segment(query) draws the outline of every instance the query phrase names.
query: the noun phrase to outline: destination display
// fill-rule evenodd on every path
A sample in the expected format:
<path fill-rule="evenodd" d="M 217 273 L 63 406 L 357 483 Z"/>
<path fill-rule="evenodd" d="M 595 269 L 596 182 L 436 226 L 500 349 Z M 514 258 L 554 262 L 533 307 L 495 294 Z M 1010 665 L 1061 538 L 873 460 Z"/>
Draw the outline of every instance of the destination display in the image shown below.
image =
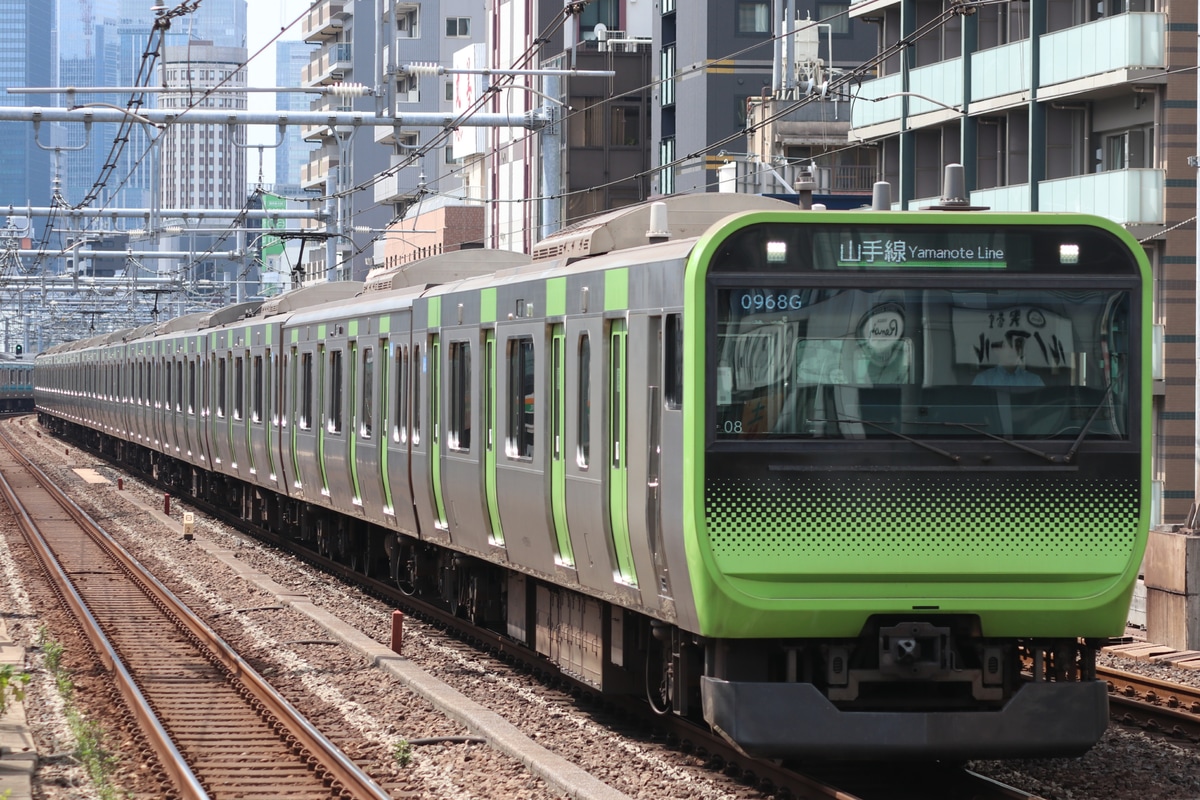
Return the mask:
<path fill-rule="evenodd" d="M 974 231 L 952 232 L 915 229 L 911 227 L 891 232 L 874 229 L 843 229 L 833 232 L 815 232 L 814 237 L 814 269 L 988 269 L 1003 270 L 1008 267 L 1005 233 L 998 231 Z"/>

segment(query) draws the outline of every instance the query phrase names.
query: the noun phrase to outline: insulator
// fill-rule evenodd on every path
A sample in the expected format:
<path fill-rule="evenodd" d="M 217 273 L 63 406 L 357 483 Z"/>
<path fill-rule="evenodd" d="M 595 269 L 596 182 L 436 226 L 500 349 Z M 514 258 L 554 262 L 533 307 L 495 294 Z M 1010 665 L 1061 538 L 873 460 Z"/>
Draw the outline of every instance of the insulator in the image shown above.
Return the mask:
<path fill-rule="evenodd" d="M 403 70 L 411 75 L 437 75 L 441 74 L 444 68 L 435 63 L 429 62 L 418 62 L 407 65 Z"/>
<path fill-rule="evenodd" d="M 339 83 L 328 87 L 327 93 L 335 96 L 348 97 L 361 97 L 370 94 L 370 89 L 366 85 L 359 83 Z"/>

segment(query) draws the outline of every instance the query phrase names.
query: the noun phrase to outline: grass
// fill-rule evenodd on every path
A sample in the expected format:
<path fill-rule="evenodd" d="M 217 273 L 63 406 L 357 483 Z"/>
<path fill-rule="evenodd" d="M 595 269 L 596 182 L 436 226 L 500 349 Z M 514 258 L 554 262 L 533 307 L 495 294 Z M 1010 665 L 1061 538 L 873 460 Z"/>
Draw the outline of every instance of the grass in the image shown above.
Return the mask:
<path fill-rule="evenodd" d="M 105 744 L 105 731 L 99 723 L 86 718 L 74 701 L 74 685 L 70 675 L 62 665 L 63 645 L 50 637 L 44 626 L 39 632 L 38 643 L 43 653 L 45 667 L 54 679 L 57 690 L 63 700 L 66 718 L 74 741 L 73 754 L 87 773 L 101 800 L 114 800 L 124 794 L 112 785 L 111 778 L 117 764 L 117 757 Z"/>
<path fill-rule="evenodd" d="M 6 713 L 9 702 L 19 702 L 25 699 L 25 687 L 31 679 L 31 675 L 23 670 L 19 671 L 12 665 L 4 665 L 0 670 L 0 716 Z"/>

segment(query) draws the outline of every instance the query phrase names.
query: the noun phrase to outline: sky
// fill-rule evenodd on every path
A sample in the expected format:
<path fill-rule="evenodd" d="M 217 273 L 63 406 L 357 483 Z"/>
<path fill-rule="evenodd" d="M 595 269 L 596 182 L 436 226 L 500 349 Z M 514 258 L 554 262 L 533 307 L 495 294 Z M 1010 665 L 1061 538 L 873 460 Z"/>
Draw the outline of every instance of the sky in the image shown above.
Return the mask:
<path fill-rule="evenodd" d="M 311 0 L 247 0 L 247 55 L 252 55 L 311 7 Z M 275 48 L 271 46 L 260 55 L 250 61 L 248 71 L 248 85 L 257 87 L 281 85 L 285 82 L 275 80 Z M 273 144 L 276 136 L 275 128 L 267 126 L 252 126 L 247 137 L 251 143 Z M 275 95 L 268 93 L 249 93 L 248 105 L 251 110 L 273 110 L 275 106 Z M 274 181 L 274 152 L 269 148 L 264 148 L 262 171 L 267 183 Z M 298 22 L 281 35 L 281 40 L 302 40 L 302 23 Z M 254 181 L 258 172 L 258 153 L 256 149 L 249 153 L 248 168 L 250 180 Z"/>

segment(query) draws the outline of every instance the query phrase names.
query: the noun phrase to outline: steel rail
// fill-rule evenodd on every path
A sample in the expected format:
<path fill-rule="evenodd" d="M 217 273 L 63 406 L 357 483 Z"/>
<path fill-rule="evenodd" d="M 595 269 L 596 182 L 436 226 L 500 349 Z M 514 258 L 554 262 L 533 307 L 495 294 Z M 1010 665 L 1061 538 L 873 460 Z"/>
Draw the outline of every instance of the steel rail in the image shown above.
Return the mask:
<path fill-rule="evenodd" d="M 320 732 L 213 631 L 117 543 L 107 536 L 93 519 L 71 499 L 40 468 L 16 450 L 6 433 L 0 433 L 0 443 L 11 456 L 66 512 L 170 618 L 217 661 L 231 679 L 245 687 L 264 711 L 259 714 L 279 721 L 301 751 L 318 759 L 332 785 L 342 789 L 341 796 L 365 800 L 388 800 L 389 795 Z M 117 679 L 122 692 L 138 720 L 155 741 L 154 747 L 163 765 L 186 798 L 206 799 L 210 796 L 193 773 L 110 642 L 92 612 L 55 559 L 38 525 L 24 508 L 11 484 L 0 475 L 0 489 L 21 522 L 21 528 L 32 532 L 31 539 L 43 564 L 53 564 L 52 574 L 59 590 L 79 619 L 86 622 L 87 633 L 104 665 Z"/>

